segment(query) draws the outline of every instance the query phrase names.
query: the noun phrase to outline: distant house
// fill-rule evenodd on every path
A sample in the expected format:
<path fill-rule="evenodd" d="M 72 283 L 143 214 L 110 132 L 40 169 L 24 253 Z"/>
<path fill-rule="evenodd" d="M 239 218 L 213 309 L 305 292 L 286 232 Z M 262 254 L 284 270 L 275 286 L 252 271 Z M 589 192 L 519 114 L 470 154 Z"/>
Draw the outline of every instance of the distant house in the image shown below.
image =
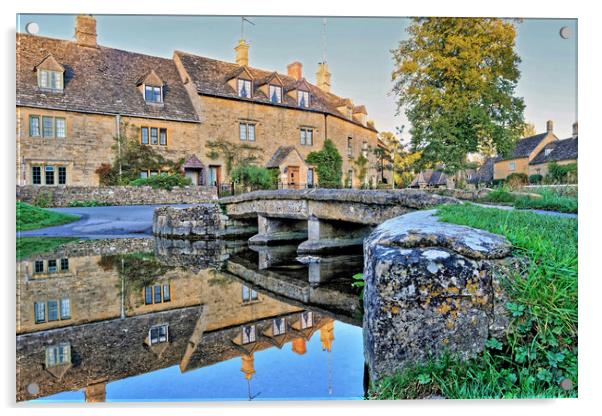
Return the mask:
<path fill-rule="evenodd" d="M 460 171 L 453 175 L 449 175 L 445 173 L 440 169 L 426 169 L 425 171 L 419 172 L 409 186 L 412 188 L 446 188 L 453 189 L 457 186 L 459 182 L 463 182 L 466 184 L 472 184 L 477 176 L 477 171 L 474 169 L 467 169 Z"/>
<path fill-rule="evenodd" d="M 578 155 L 578 123 L 573 123 L 573 135 L 569 138 L 548 143 L 529 163 L 528 169 L 529 175 L 539 174 L 545 176 L 548 172 L 548 164 L 551 162 L 555 162 L 560 165 L 563 165 L 573 163 L 577 163 Z"/>
<path fill-rule="evenodd" d="M 524 138 L 518 141 L 512 154 L 507 157 L 498 157 L 495 161 L 493 179 L 506 179 L 509 174 L 516 173 L 520 173 L 528 175 L 529 169 L 529 164 L 540 152 L 548 144 L 559 140 L 553 132 L 553 121 L 547 121 L 546 132 L 532 136 Z"/>
<path fill-rule="evenodd" d="M 492 157 L 488 157 L 476 172 L 474 176 L 467 181 L 476 186 L 486 186 L 491 185 L 493 181 L 494 171 L 494 164 L 496 158 Z"/>

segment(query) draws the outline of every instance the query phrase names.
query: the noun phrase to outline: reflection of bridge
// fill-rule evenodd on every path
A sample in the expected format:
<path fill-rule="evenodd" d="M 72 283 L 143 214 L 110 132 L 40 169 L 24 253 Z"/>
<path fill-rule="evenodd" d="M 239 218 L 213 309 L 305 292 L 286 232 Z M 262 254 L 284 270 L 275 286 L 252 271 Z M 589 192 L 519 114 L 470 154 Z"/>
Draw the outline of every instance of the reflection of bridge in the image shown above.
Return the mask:
<path fill-rule="evenodd" d="M 414 210 L 427 208 L 444 203 L 456 203 L 455 199 L 415 190 L 385 190 L 381 191 L 341 189 L 311 189 L 300 190 L 258 191 L 221 199 L 220 204 L 224 207 L 229 218 L 240 220 L 253 220 L 257 217 L 258 233 L 248 241 L 253 244 L 278 244 L 283 242 L 302 241 L 298 248 L 299 253 L 322 252 L 352 246 L 361 245 L 363 237 L 369 233 L 373 227 L 391 218 Z"/>

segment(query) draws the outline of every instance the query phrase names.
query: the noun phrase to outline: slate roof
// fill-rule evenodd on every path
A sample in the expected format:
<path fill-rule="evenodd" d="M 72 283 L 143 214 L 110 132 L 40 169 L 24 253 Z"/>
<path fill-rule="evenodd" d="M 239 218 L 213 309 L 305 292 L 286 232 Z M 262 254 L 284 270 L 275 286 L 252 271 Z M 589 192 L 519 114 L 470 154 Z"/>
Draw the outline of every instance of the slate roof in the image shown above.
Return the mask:
<path fill-rule="evenodd" d="M 418 173 L 412 182 L 409 186 L 412 187 L 416 187 L 421 184 L 425 184 L 429 186 L 447 185 L 447 175 L 443 172 L 438 170 L 428 169 L 423 171 Z"/>
<path fill-rule="evenodd" d="M 531 165 L 545 163 L 553 161 L 558 161 L 576 159 L 578 158 L 578 137 L 575 137 L 552 142 L 546 145 L 529 163 Z M 546 149 L 551 150 L 546 157 Z"/>
<path fill-rule="evenodd" d="M 468 182 L 475 183 L 492 182 L 493 180 L 494 169 L 494 165 L 496 158 L 490 156 L 477 171 L 475 176 Z"/>
<path fill-rule="evenodd" d="M 547 133 L 543 133 L 528 137 L 523 138 L 516 142 L 516 145 L 512 154 L 507 157 L 497 157 L 496 161 L 506 160 L 520 158 L 527 158 L 540 143 L 547 135 Z"/>
<path fill-rule="evenodd" d="M 18 33 L 16 51 L 17 60 L 16 75 L 16 105 L 60 110 L 116 114 L 148 118 L 198 122 L 198 117 L 172 60 L 100 46 L 93 48 L 78 46 L 76 42 Z M 37 77 L 34 67 L 50 54 L 65 68 L 64 88 L 63 92 L 55 92 L 41 91 L 37 86 Z M 164 83 L 164 104 L 146 104 L 137 83 L 140 79 L 153 70 Z"/>
<path fill-rule="evenodd" d="M 280 166 L 291 152 L 297 149 L 293 146 L 279 146 L 271 158 L 266 165 L 267 168 L 276 168 Z"/>
<path fill-rule="evenodd" d="M 343 119 L 349 122 L 373 131 L 378 131 L 372 126 L 365 126 L 354 120 L 350 120 L 336 108 L 349 100 L 324 91 L 303 79 L 297 80 L 285 74 L 249 67 L 241 67 L 234 63 L 217 60 L 180 51 L 175 51 L 174 55 L 180 60 L 199 94 L 255 102 L 284 107 L 290 107 L 305 111 L 311 111 L 329 114 Z M 253 77 L 254 81 L 258 84 L 276 73 L 285 85 L 283 89 L 285 93 L 306 83 L 309 88 L 310 98 L 310 108 L 300 108 L 295 99 L 285 94 L 282 95 L 282 103 L 272 103 L 269 98 L 258 89 L 254 90 L 252 98 L 243 98 L 239 97 L 236 90 L 229 85 L 228 80 L 240 74 L 242 68 L 246 68 Z"/>
<path fill-rule="evenodd" d="M 195 153 L 189 157 L 187 158 L 182 167 L 185 168 L 195 169 L 204 168 L 204 167 L 203 163 L 199 160 Z"/>

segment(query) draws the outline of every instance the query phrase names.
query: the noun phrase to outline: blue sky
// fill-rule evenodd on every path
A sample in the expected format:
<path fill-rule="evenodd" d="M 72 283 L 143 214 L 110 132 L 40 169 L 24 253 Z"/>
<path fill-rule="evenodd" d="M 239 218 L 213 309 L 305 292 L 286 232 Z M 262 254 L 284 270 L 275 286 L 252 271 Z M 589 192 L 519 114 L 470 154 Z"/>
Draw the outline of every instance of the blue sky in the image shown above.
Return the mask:
<path fill-rule="evenodd" d="M 390 94 L 392 63 L 390 51 L 401 40 L 407 38 L 408 18 L 340 18 L 328 17 L 327 22 L 327 59 L 332 77 L 332 91 L 338 95 L 351 98 L 356 105 L 364 104 L 379 131 L 392 131 L 407 122 L 404 115 L 396 115 L 395 97 Z M 570 136 L 572 123 L 577 120 L 577 21 L 573 19 L 525 19 L 518 27 L 517 50 L 522 59 L 520 67 L 522 74 L 517 93 L 526 100 L 525 120 L 535 124 L 537 131 L 544 131 L 546 119 L 554 120 L 556 133 L 561 139 Z M 135 16 L 97 15 L 98 42 L 105 46 L 170 58 L 176 49 L 226 61 L 234 61 L 233 48 L 240 37 L 240 17 L 166 16 Z M 323 57 L 322 34 L 323 19 L 318 17 L 249 17 L 256 25 L 246 25 L 245 36 L 251 45 L 250 54 L 250 65 L 259 68 L 284 72 L 288 63 L 297 60 L 303 63 L 303 75 L 314 83 L 317 64 Z M 18 30 L 23 31 L 26 24 L 32 20 L 40 25 L 39 35 L 72 40 L 74 33 L 74 15 L 19 15 L 17 21 Z M 562 39 L 558 32 L 562 26 L 570 27 L 572 35 L 569 39 Z M 403 139 L 408 139 L 407 128 Z"/>

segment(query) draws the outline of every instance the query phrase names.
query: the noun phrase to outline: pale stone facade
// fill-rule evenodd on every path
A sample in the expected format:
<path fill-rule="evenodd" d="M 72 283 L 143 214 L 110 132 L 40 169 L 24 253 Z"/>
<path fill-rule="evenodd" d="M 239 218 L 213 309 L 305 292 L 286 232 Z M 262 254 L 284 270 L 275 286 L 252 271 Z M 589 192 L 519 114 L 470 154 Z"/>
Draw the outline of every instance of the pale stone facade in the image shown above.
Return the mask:
<path fill-rule="evenodd" d="M 224 139 L 233 143 L 241 143 L 241 122 L 254 126 L 253 139 L 247 142 L 260 148 L 258 165 L 265 166 L 280 146 L 294 146 L 302 161 L 286 161 L 280 166 L 282 187 L 289 185 L 288 166 L 299 168 L 297 186 L 307 186 L 309 166 L 303 161 L 309 153 L 321 149 L 326 138 L 332 139 L 343 158 L 343 178 L 353 171 L 352 185 L 361 186 L 353 161 L 363 152 L 371 159 L 365 181 L 375 184 L 378 176 L 371 148 L 378 146 L 376 129 L 367 119 L 365 106 L 354 106 L 350 99 L 338 97 L 330 92 L 330 74 L 325 63 L 319 66 L 317 87 L 302 79 L 302 65 L 298 61 L 288 66 L 288 75 L 272 73 L 249 67 L 248 46 L 244 41 L 236 46 L 236 64 L 175 52 L 171 60 L 102 47 L 96 43 L 96 20 L 90 16 L 77 16 L 75 42 L 21 34 L 17 35 L 17 185 L 99 186 L 99 177 L 95 171 L 104 163 L 110 164 L 114 161 L 116 137 L 125 134 L 153 147 L 172 160 L 195 158 L 199 161 L 194 169 L 194 185 L 229 183 L 225 160 L 209 158 L 206 144 L 209 140 Z M 247 81 L 252 96 L 240 98 L 236 93 L 239 79 Z M 184 62 L 190 59 L 201 59 L 204 65 L 195 73 Z M 52 76 L 60 78 L 60 83 L 49 85 L 39 79 Z M 278 102 L 267 97 L 277 88 L 281 97 Z M 308 103 L 301 103 L 302 93 L 307 93 Z M 212 90 L 202 90 L 198 85 L 209 85 Z M 311 133 L 311 142 L 301 137 Z M 315 174 L 311 176 L 315 184 L 320 181 Z M 150 175 L 156 172 L 146 171 L 140 175 Z"/>

